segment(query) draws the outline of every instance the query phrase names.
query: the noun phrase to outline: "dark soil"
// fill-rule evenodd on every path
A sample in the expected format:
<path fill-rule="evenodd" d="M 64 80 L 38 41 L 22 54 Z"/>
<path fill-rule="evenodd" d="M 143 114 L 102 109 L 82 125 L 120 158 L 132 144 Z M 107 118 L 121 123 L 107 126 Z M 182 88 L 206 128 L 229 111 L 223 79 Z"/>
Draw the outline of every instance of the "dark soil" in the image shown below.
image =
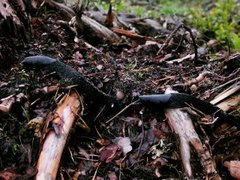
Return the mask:
<path fill-rule="evenodd" d="M 9 114 L 0 113 L 0 171 L 5 172 L 16 174 L 21 178 L 29 178 L 35 174 L 34 168 L 36 164 L 41 144 L 33 129 L 26 128 L 27 123 L 32 119 L 38 117 L 46 117 L 48 113 L 54 110 L 62 94 L 69 92 L 69 88 L 64 81 L 53 74 L 42 69 L 24 69 L 20 64 L 24 57 L 35 55 L 46 55 L 57 59 L 67 64 L 75 69 L 101 90 L 110 95 L 115 96 L 120 93 L 125 94 L 119 106 L 112 109 L 107 107 L 102 111 L 103 106 L 99 106 L 97 102 L 86 101 L 83 119 L 92 128 L 90 133 L 76 120 L 64 152 L 58 174 L 58 178 L 71 179 L 79 173 L 78 179 L 92 179 L 95 173 L 96 179 L 159 179 L 173 178 L 182 179 L 186 177 L 183 168 L 179 151 L 179 143 L 168 125 L 163 112 L 163 107 L 148 107 L 141 104 L 132 105 L 125 111 L 109 122 L 111 118 L 123 108 L 137 99 L 137 95 L 150 94 L 162 94 L 168 85 L 181 92 L 190 94 L 205 101 L 209 101 L 232 84 L 215 89 L 221 85 L 239 76 L 239 58 L 231 60 L 231 54 L 223 47 L 207 47 L 197 31 L 194 35 L 199 52 L 199 62 L 194 63 L 194 57 L 178 62 L 168 63 L 172 60 L 194 54 L 194 50 L 189 32 L 182 28 L 174 34 L 172 39 L 158 56 L 157 53 L 159 49 L 157 44 L 148 45 L 144 42 L 127 38 L 123 38 L 120 44 L 94 43 L 94 36 L 91 40 L 88 34 L 88 43 L 93 44 L 98 50 L 85 46 L 85 34 L 81 35 L 79 43 L 74 42 L 74 36 L 55 22 L 62 18 L 54 13 L 50 13 L 40 15 L 32 20 L 32 38 L 27 41 L 16 38 L 1 36 L 0 43 L 2 57 L 0 57 L 0 102 L 6 97 L 11 95 L 18 96 L 22 94 L 21 99 L 16 100 Z M 222 164 L 227 160 L 239 160 L 240 155 L 239 131 L 231 127 L 226 130 L 224 126 L 216 127 L 212 125 L 200 125 L 196 123 L 198 131 L 203 142 L 208 140 L 212 155 L 216 163 L 218 173 L 224 178 L 229 178 L 230 174 Z M 125 155 L 120 151 L 107 164 L 100 152 L 100 148 L 112 146 L 116 146 L 114 142 L 117 137 L 130 137 L 132 151 Z M 203 179 L 204 175 L 203 169 L 195 152 L 192 150 L 191 163 L 195 179 Z M 164 33 L 155 34 L 158 42 L 164 42 L 177 25 L 173 23 L 169 25 Z M 204 80 L 194 85 L 189 85 L 185 82 L 195 78 L 204 71 L 210 72 Z M 57 85 L 61 88 L 58 92 L 45 94 L 42 88 Z M 232 109 L 233 114 L 236 118 L 240 118 L 239 107 Z M 202 133 L 201 128 L 205 128 L 206 134 Z M 147 31 L 142 35 L 149 36 Z M 213 53 L 217 58 L 213 59 Z"/>

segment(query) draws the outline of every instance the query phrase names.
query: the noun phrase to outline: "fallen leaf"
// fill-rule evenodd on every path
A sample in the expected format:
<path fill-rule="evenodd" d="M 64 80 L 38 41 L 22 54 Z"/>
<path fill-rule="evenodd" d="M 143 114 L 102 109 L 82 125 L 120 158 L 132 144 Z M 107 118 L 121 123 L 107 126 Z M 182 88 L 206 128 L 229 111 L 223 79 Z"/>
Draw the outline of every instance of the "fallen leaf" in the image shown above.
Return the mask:
<path fill-rule="evenodd" d="M 107 163 L 111 162 L 118 154 L 117 153 L 118 150 L 120 149 L 119 146 L 115 145 L 109 145 L 109 146 L 101 148 L 100 151 L 100 159 L 101 161 L 105 161 Z"/>

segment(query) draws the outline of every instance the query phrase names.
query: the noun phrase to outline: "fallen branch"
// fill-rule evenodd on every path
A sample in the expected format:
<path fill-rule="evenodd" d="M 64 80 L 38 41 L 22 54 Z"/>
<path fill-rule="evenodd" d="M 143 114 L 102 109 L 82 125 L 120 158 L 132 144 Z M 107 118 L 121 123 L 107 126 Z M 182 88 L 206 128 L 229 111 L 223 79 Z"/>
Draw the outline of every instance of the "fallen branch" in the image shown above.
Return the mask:
<path fill-rule="evenodd" d="M 79 20 L 77 17 L 74 23 L 78 30 L 83 31 L 83 34 L 86 35 L 90 33 L 91 35 L 91 37 L 97 37 L 103 41 L 104 42 L 117 43 L 120 41 L 120 37 L 112 31 L 106 27 L 102 25 L 96 21 L 84 15 L 83 14 Z"/>
<path fill-rule="evenodd" d="M 62 100 L 62 101 L 58 104 L 53 121 L 54 130 L 51 130 L 47 135 L 45 140 L 41 151 L 40 154 L 37 165 L 38 172 L 36 176 L 36 180 L 49 179 L 56 179 L 56 177 L 62 155 L 68 136 L 78 112 L 80 109 L 80 98 L 76 92 L 73 92 L 68 95 L 69 96 L 65 95 Z"/>
<path fill-rule="evenodd" d="M 66 5 L 65 4 L 56 2 L 52 0 L 45 0 L 44 2 L 50 7 L 54 9 L 55 9 L 69 21 L 75 16 L 75 12 L 72 10 L 74 9 L 72 9 Z"/>

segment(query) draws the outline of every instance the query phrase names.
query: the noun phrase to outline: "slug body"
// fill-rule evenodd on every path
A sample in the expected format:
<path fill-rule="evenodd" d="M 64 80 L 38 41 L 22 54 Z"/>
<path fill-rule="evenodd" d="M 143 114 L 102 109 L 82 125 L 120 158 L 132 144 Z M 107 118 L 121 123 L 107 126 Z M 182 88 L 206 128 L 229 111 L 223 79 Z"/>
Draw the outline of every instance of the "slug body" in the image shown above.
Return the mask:
<path fill-rule="evenodd" d="M 101 104 L 104 103 L 112 103 L 116 101 L 113 97 L 108 95 L 102 91 L 101 91 L 97 88 L 84 77 L 81 75 L 74 69 L 60 61 L 54 59 L 47 56 L 29 56 L 31 57 L 27 57 L 21 62 L 25 67 L 36 68 L 43 68 L 50 71 L 55 71 L 60 78 L 71 83 L 71 84 L 78 85 L 78 91 L 83 94 L 88 98 Z"/>
<path fill-rule="evenodd" d="M 216 118 L 219 118 L 216 120 L 223 122 L 223 121 L 227 122 L 232 125 L 239 127 L 240 125 L 240 124 L 239 120 L 235 119 L 234 117 L 227 114 L 219 108 L 215 106 L 208 102 L 203 101 L 192 96 L 187 94 L 181 93 L 172 93 L 168 94 L 164 94 L 146 95 L 139 96 L 139 100 L 143 103 L 149 104 L 153 104 L 160 107 L 161 108 L 181 108 L 186 107 L 190 105 L 207 115 L 212 115 Z"/>

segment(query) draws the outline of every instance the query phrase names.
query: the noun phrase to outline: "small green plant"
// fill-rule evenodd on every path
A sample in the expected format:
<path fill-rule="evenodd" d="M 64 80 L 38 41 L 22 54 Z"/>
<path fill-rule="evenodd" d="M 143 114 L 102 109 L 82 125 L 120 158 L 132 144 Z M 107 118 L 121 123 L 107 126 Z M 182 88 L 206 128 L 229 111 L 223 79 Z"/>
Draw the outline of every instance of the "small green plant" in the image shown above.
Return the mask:
<path fill-rule="evenodd" d="M 186 5 L 182 4 L 181 0 L 173 0 L 169 1 L 159 0 L 155 1 L 145 2 L 145 5 L 132 5 L 130 0 L 111 0 L 111 2 L 116 12 L 125 12 L 132 13 L 139 17 L 159 18 L 162 15 L 168 15 L 166 16 L 173 15 L 184 15 L 188 13 L 188 9 Z M 109 6 L 109 2 L 100 0 L 97 0 L 93 3 L 103 11 L 107 11 Z"/>
<path fill-rule="evenodd" d="M 19 150 L 20 146 L 20 145 L 16 143 L 12 143 L 11 146 L 11 150 L 14 155 L 16 155 Z"/>
<path fill-rule="evenodd" d="M 238 31 L 240 27 L 239 25 L 239 21 L 240 11 L 239 13 L 240 7 L 240 2 L 239 2 L 235 0 L 218 0 L 214 5 L 213 3 L 213 7 L 206 11 L 203 7 L 199 6 L 199 5 L 193 8 L 190 8 L 191 15 L 189 19 L 189 20 L 194 26 L 198 27 L 200 31 L 204 34 L 206 38 L 210 39 L 211 38 L 215 38 L 221 43 L 230 47 L 232 47 L 238 50 L 240 50 L 240 39 L 239 35 L 240 35 Z"/>
<path fill-rule="evenodd" d="M 158 6 L 157 6 L 159 10 L 162 13 L 160 14 L 167 15 L 186 15 L 188 13 L 188 9 L 186 5 L 187 4 L 183 4 L 182 1 L 178 0 L 174 0 L 170 1 L 159 1 Z"/>
<path fill-rule="evenodd" d="M 125 12 L 129 10 L 130 5 L 130 1 L 126 0 L 121 1 L 117 0 L 111 0 L 111 2 L 113 6 L 114 11 L 119 12 Z M 107 1 L 97 0 L 94 2 L 92 3 L 101 10 L 105 12 L 107 12 L 109 8 L 110 0 L 109 2 Z"/>
<path fill-rule="evenodd" d="M 146 11 L 145 7 L 141 6 L 132 6 L 130 10 L 130 11 L 134 12 L 135 15 L 139 17 L 143 17 L 141 16 L 145 15 L 145 11 Z"/>
<path fill-rule="evenodd" d="M 22 70 L 18 72 L 18 74 L 21 80 L 23 81 L 27 81 L 29 79 L 29 75 L 23 68 Z M 12 68 L 12 70 L 13 70 L 13 69 Z"/>

